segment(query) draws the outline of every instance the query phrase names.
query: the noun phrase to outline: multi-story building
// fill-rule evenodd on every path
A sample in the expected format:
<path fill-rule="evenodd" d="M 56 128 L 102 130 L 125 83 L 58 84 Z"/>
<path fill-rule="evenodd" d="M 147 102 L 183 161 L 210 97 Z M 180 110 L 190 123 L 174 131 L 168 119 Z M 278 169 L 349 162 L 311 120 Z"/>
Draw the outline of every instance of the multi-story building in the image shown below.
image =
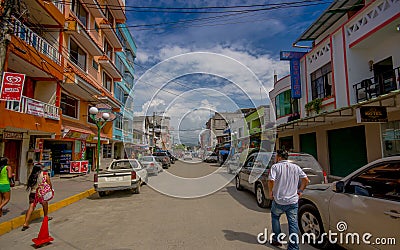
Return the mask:
<path fill-rule="evenodd" d="M 400 150 L 398 137 L 400 124 L 399 93 L 400 75 L 399 71 L 400 63 L 400 55 L 398 49 L 400 26 L 400 2 L 395 0 L 378 0 L 361 2 L 349 2 L 343 7 L 341 1 L 334 1 L 328 9 L 295 41 L 296 45 L 304 41 L 313 41 L 313 47 L 300 59 L 301 95 L 299 102 L 300 119 L 283 123 L 278 126 L 278 147 L 284 142 L 293 144 L 293 150 L 313 153 L 324 168 L 332 176 L 344 176 L 368 162 L 386 156 L 398 154 Z M 271 99 L 273 100 L 288 89 L 272 92 Z"/>
<path fill-rule="evenodd" d="M 12 29 L 11 40 L 8 46 L 4 71 L 26 74 L 22 97 L 20 101 L 8 101 L 0 103 L 0 129 L 2 137 L 0 143 L 0 154 L 8 157 L 18 180 L 24 183 L 29 170 L 26 163 L 28 159 L 43 163 L 55 173 L 70 173 L 70 161 L 88 160 L 94 168 L 97 152 L 97 126 L 88 113 L 90 107 L 100 105 L 103 112 L 116 112 L 117 120 L 107 123 L 101 132 L 101 160 L 102 164 L 116 156 L 123 156 L 123 150 L 112 145 L 124 136 L 115 129 L 113 134 L 113 123 L 116 128 L 121 128 L 121 115 L 125 110 L 121 96 L 125 97 L 129 89 L 124 89 L 124 93 L 119 92 L 121 86 L 131 86 L 133 80 L 128 79 L 118 66 L 116 52 L 126 53 L 128 47 L 136 53 L 134 44 L 125 32 L 117 35 L 117 25 L 125 23 L 124 1 L 119 0 L 107 1 L 91 1 L 89 5 L 85 0 L 72 1 L 67 4 L 63 1 L 44 2 L 40 0 L 25 1 L 26 4 L 20 8 L 23 13 L 15 13 L 9 20 L 5 19 Z M 128 68 L 128 72 L 133 75 L 133 68 Z M 126 41 L 119 39 L 125 37 Z"/>

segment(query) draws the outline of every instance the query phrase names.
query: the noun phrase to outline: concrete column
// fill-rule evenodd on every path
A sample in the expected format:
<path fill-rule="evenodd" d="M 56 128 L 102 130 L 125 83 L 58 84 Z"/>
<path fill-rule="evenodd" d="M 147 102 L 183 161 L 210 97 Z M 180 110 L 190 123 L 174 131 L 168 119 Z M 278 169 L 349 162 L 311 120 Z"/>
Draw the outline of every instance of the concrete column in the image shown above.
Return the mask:
<path fill-rule="evenodd" d="M 367 158 L 368 162 L 371 162 L 382 157 L 383 157 L 382 150 L 381 126 L 381 125 L 377 123 L 372 123 L 370 124 L 366 124 L 365 127 L 366 146 L 367 154 Z"/>
<path fill-rule="evenodd" d="M 318 161 L 325 171 L 329 174 L 330 174 L 329 157 L 329 153 L 327 137 L 327 131 L 324 129 L 318 129 L 317 127 L 316 132 L 317 152 L 318 157 Z"/>
<path fill-rule="evenodd" d="M 21 147 L 20 160 L 19 164 L 20 168 L 20 175 L 19 177 L 20 183 L 26 184 L 27 182 L 28 175 L 27 158 L 27 153 L 29 149 L 29 144 L 30 138 L 29 134 L 25 133 L 23 133 L 23 138 Z"/>

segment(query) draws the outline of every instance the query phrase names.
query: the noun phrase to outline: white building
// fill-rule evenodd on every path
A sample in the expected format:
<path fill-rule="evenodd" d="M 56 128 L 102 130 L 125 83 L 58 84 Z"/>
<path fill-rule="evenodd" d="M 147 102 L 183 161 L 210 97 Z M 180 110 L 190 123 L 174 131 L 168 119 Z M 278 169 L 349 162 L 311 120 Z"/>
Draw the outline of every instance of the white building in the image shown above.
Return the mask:
<path fill-rule="evenodd" d="M 382 157 L 400 153 L 400 142 L 397 138 L 400 133 L 399 75 L 400 59 L 400 1 L 396 0 L 359 1 L 336 1 L 295 41 L 296 45 L 304 41 L 313 41 L 313 48 L 300 60 L 301 96 L 299 103 L 300 119 L 288 122 L 282 116 L 278 117 L 278 144 L 292 144 L 294 151 L 304 151 L 315 155 L 325 170 L 333 176 L 344 176 L 368 162 Z M 285 78 L 277 82 L 274 90 L 270 92 L 271 100 L 276 100 L 279 95 L 288 90 Z M 358 111 L 364 117 L 369 114 L 375 114 L 375 122 L 357 122 Z"/>

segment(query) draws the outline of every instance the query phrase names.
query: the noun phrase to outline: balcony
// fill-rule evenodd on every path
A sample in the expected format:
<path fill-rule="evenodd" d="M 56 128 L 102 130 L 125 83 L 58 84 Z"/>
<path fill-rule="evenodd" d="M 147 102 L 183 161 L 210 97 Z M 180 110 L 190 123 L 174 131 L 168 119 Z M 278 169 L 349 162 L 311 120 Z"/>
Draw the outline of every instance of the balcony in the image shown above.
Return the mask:
<path fill-rule="evenodd" d="M 87 6 L 91 6 L 88 8 L 90 12 L 93 16 L 93 17 L 98 18 L 105 18 L 105 15 L 103 10 L 101 6 L 99 5 L 97 0 L 82 0 L 82 3 L 86 5 Z"/>
<path fill-rule="evenodd" d="M 365 79 L 360 82 L 353 85 L 355 91 L 357 103 L 360 102 L 369 100 L 388 93 L 394 90 L 398 89 L 399 80 L 400 74 L 400 66 L 390 71 L 384 72 L 373 77 Z"/>
<path fill-rule="evenodd" d="M 98 58 L 99 65 L 100 64 L 104 70 L 108 72 L 113 79 L 116 80 L 120 81 L 122 77 L 122 76 L 112 61 L 106 56 L 102 56 Z"/>
<path fill-rule="evenodd" d="M 112 25 L 107 19 L 103 19 L 100 23 L 100 27 L 106 36 L 112 47 L 117 51 L 121 51 L 123 46 L 116 32 L 116 30 Z"/>
<path fill-rule="evenodd" d="M 59 65 L 61 65 L 61 54 L 58 49 L 49 44 L 46 40 L 41 37 L 34 32 L 15 18 L 12 19 L 14 26 L 13 34 L 25 42 L 29 45 L 33 47 L 39 52 L 45 55 L 53 61 Z"/>
<path fill-rule="evenodd" d="M 110 0 L 106 2 L 108 3 L 108 5 L 113 7 L 111 10 L 114 17 L 117 21 L 117 22 L 122 23 L 126 21 L 125 8 L 125 4 L 123 0 Z"/>
<path fill-rule="evenodd" d="M 95 56 L 101 56 L 103 53 L 99 46 L 98 45 L 91 37 L 86 29 L 79 21 L 74 18 L 70 17 L 70 18 L 66 20 L 65 28 L 65 32 L 75 38 L 75 40 L 80 43 L 90 55 Z"/>
<path fill-rule="evenodd" d="M 346 32 L 347 39 L 350 48 L 354 46 L 358 43 L 364 39 L 367 34 L 371 34 L 376 31 L 379 27 L 383 26 L 390 20 L 391 20 L 397 16 L 398 17 L 400 10 L 400 1 L 396 0 L 379 0 L 373 2 L 358 14 L 346 24 L 344 28 Z"/>
<path fill-rule="evenodd" d="M 46 103 L 30 98 L 23 96 L 22 95 L 21 101 L 6 101 L 6 109 L 13 111 L 32 115 L 40 117 L 42 117 L 55 120 L 60 120 L 59 110 L 60 108 L 50 104 Z"/>

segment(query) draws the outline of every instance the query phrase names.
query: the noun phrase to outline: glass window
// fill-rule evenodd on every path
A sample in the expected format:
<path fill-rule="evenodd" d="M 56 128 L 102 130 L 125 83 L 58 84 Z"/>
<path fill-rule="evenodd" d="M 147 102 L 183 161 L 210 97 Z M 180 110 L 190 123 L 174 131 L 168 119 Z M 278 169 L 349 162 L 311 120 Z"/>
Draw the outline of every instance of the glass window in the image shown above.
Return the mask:
<path fill-rule="evenodd" d="M 383 124 L 382 125 L 382 139 L 383 153 L 385 157 L 396 155 L 400 155 L 400 121 L 394 121 Z"/>
<path fill-rule="evenodd" d="M 112 145 L 110 144 L 104 144 L 103 147 L 103 158 L 111 158 Z"/>
<path fill-rule="evenodd" d="M 82 4 L 77 0 L 72 0 L 71 5 L 72 12 L 75 14 L 85 27 L 87 27 L 87 21 L 88 13 L 84 8 Z"/>
<path fill-rule="evenodd" d="M 79 46 L 74 40 L 70 39 L 70 48 L 69 53 L 70 51 L 70 57 L 69 57 L 71 61 L 83 70 L 86 71 L 86 60 L 87 56 L 85 52 Z"/>
<path fill-rule="evenodd" d="M 92 63 L 92 65 L 94 69 L 98 70 L 98 64 L 93 58 Z"/>
<path fill-rule="evenodd" d="M 281 93 L 277 96 L 275 97 L 276 115 L 277 118 L 282 117 L 288 115 L 292 113 L 291 104 L 291 90 L 287 90 L 287 91 Z"/>
<path fill-rule="evenodd" d="M 108 58 L 111 60 L 113 59 L 113 49 L 109 43 L 108 44 L 107 40 L 104 40 L 104 51 Z"/>
<path fill-rule="evenodd" d="M 112 92 L 112 78 L 108 76 L 104 71 L 103 73 L 103 87 L 104 87 L 110 92 Z"/>
<path fill-rule="evenodd" d="M 78 112 L 78 100 L 66 94 L 62 93 L 61 96 L 60 109 L 61 107 L 62 113 L 62 114 L 70 117 L 77 118 Z"/>
<path fill-rule="evenodd" d="M 109 8 L 108 9 L 107 7 L 105 12 L 107 20 L 108 20 L 112 27 L 114 27 L 114 18 Z"/>
<path fill-rule="evenodd" d="M 312 99 L 323 98 L 328 97 L 332 95 L 332 74 L 331 63 L 328 63 L 311 74 Z"/>
<path fill-rule="evenodd" d="M 94 29 L 98 32 L 99 32 L 99 27 L 97 23 L 95 21 L 94 25 Z"/>
<path fill-rule="evenodd" d="M 351 180 L 346 187 L 346 193 L 351 193 L 353 194 L 389 200 L 400 201 L 400 163 L 396 162 L 397 163 L 386 163 L 380 164 L 369 169 L 365 171 L 356 177 Z"/>
<path fill-rule="evenodd" d="M 123 124 L 122 118 L 121 115 L 117 115 L 117 116 L 114 122 L 116 128 L 122 130 Z"/>

